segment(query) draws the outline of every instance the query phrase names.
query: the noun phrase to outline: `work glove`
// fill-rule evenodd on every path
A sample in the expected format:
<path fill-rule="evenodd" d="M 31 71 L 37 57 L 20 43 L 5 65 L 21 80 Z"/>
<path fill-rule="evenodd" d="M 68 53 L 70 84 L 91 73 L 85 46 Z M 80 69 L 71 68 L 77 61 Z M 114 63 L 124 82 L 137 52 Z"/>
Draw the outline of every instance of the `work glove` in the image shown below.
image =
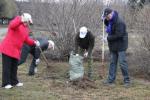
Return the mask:
<path fill-rule="evenodd" d="M 34 42 L 37 47 L 39 47 L 40 46 L 40 42 L 37 40 Z"/>
<path fill-rule="evenodd" d="M 40 59 L 36 59 L 35 64 L 38 65 L 40 61 Z"/>
<path fill-rule="evenodd" d="M 88 52 L 85 52 L 84 55 L 84 57 L 87 57 L 88 56 Z"/>
<path fill-rule="evenodd" d="M 104 11 L 103 11 L 101 16 L 101 20 L 104 21 L 105 19 L 104 15 Z"/>
<path fill-rule="evenodd" d="M 79 54 L 76 54 L 76 56 L 79 56 Z"/>
<path fill-rule="evenodd" d="M 103 42 L 107 42 L 107 37 L 105 37 L 103 38 L 102 39 Z"/>
<path fill-rule="evenodd" d="M 102 37 L 101 41 L 102 39 L 102 42 L 107 42 L 107 36 L 109 35 L 104 35 L 106 36 Z"/>

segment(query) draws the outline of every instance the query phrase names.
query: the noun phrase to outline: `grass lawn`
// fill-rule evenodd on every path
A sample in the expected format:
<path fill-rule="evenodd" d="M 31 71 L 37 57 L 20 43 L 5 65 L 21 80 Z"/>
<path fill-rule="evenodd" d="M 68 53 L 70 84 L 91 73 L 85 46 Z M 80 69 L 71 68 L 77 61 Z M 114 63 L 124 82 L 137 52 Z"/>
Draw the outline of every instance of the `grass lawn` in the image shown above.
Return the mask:
<path fill-rule="evenodd" d="M 51 65 L 56 66 L 51 69 L 47 69 L 44 62 L 41 61 L 40 65 L 38 67 L 38 73 L 34 76 L 29 76 L 27 75 L 28 69 L 28 67 L 31 61 L 26 61 L 29 62 L 20 66 L 19 67 L 18 74 L 19 80 L 20 80 L 24 83 L 24 87 L 14 87 L 11 89 L 7 90 L 3 88 L 0 88 L 0 100 L 150 100 L 150 83 L 145 83 L 145 81 L 140 81 L 137 79 L 132 79 L 132 87 L 128 88 L 123 87 L 122 76 L 119 69 L 118 73 L 115 87 L 108 87 L 103 85 L 102 82 L 105 79 L 99 79 L 98 76 L 98 71 L 100 63 L 96 62 L 94 62 L 94 77 L 96 85 L 99 88 L 95 89 L 90 88 L 82 89 L 76 88 L 72 86 L 68 86 L 66 82 L 67 78 L 65 78 L 67 70 L 69 69 L 69 66 L 67 62 L 57 62 Z M 0 77 L 2 72 L 1 63 L 1 59 L 0 61 Z M 106 67 L 105 70 L 106 72 Z M 0 79 L 1 80 L 1 76 Z M 0 82 L 1 85 L 1 81 Z"/>

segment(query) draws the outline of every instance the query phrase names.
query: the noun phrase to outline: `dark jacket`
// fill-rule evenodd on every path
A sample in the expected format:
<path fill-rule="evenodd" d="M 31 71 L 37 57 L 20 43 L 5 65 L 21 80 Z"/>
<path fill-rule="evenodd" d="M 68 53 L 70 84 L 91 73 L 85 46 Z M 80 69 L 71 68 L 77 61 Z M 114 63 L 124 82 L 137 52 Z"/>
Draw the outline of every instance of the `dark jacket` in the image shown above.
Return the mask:
<path fill-rule="evenodd" d="M 91 55 L 93 47 L 94 47 L 95 42 L 95 38 L 91 32 L 89 31 L 88 30 L 86 37 L 84 38 L 80 38 L 79 35 L 79 31 L 77 34 L 75 38 L 75 53 L 78 53 L 78 49 L 79 47 L 83 49 L 86 49 L 87 50 L 89 55 Z"/>
<path fill-rule="evenodd" d="M 48 48 L 49 42 L 48 44 L 48 39 L 44 38 L 37 38 L 37 39 L 40 43 L 40 47 L 42 50 L 43 51 L 47 50 Z M 35 47 L 35 52 L 34 56 L 35 54 L 35 59 L 38 59 L 40 56 L 41 51 L 40 51 L 39 47 Z"/>
<path fill-rule="evenodd" d="M 112 25 L 112 29 L 111 32 L 112 30 L 111 34 L 112 33 L 110 36 L 109 34 L 107 38 L 108 42 L 109 50 L 112 51 L 125 51 L 128 47 L 128 33 L 126 31 L 126 26 L 122 19 L 120 19 L 117 12 L 116 11 L 114 12 L 116 15 L 114 19 L 114 21 Z M 108 26 L 108 22 L 109 23 L 105 18 L 105 25 Z"/>
<path fill-rule="evenodd" d="M 29 53 L 33 56 L 33 59 L 38 59 L 39 58 L 41 53 L 38 47 L 32 46 L 30 46 L 26 44 L 24 44 L 22 50 L 21 55 L 21 59 L 19 61 L 18 65 L 19 65 L 23 64 L 26 60 Z M 48 49 L 48 43 L 49 45 L 48 40 L 49 39 L 43 38 L 36 38 L 36 41 L 37 39 L 40 43 L 40 46 L 43 52 L 44 51 Z"/>

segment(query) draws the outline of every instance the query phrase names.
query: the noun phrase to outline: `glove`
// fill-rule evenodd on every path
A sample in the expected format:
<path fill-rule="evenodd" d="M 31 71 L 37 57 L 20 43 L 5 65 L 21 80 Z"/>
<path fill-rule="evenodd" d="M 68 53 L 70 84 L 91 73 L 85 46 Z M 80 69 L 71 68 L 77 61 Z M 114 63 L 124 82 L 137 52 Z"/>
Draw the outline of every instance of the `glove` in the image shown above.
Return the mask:
<path fill-rule="evenodd" d="M 37 40 L 34 42 L 37 47 L 39 47 L 40 46 L 40 42 Z"/>
<path fill-rule="evenodd" d="M 84 55 L 84 57 L 87 57 L 88 56 L 88 52 L 85 52 Z"/>
<path fill-rule="evenodd" d="M 104 13 L 104 11 L 101 16 L 101 20 L 104 21 L 105 20 Z"/>
<path fill-rule="evenodd" d="M 35 64 L 38 65 L 40 61 L 40 59 L 36 59 Z"/>
<path fill-rule="evenodd" d="M 105 42 L 107 42 L 107 36 L 109 35 L 107 35 L 103 37 L 102 38 L 101 40 Z"/>
<path fill-rule="evenodd" d="M 103 37 L 105 38 L 102 38 L 102 41 L 107 42 L 107 37 Z"/>
<path fill-rule="evenodd" d="M 101 16 L 101 20 L 104 21 L 105 19 L 105 17 L 103 16 Z"/>
<path fill-rule="evenodd" d="M 76 56 L 79 56 L 79 54 L 76 54 Z"/>

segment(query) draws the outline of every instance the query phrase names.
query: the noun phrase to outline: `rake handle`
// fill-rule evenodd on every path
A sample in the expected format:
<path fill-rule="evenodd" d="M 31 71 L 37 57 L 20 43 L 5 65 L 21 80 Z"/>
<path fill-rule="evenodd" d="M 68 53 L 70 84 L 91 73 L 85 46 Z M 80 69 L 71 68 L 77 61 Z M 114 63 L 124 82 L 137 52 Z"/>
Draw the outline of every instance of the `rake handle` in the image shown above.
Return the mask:
<path fill-rule="evenodd" d="M 45 62 L 46 62 L 47 66 L 49 66 L 49 65 L 48 61 L 43 52 L 40 46 L 38 46 L 39 49 L 42 55 Z"/>

